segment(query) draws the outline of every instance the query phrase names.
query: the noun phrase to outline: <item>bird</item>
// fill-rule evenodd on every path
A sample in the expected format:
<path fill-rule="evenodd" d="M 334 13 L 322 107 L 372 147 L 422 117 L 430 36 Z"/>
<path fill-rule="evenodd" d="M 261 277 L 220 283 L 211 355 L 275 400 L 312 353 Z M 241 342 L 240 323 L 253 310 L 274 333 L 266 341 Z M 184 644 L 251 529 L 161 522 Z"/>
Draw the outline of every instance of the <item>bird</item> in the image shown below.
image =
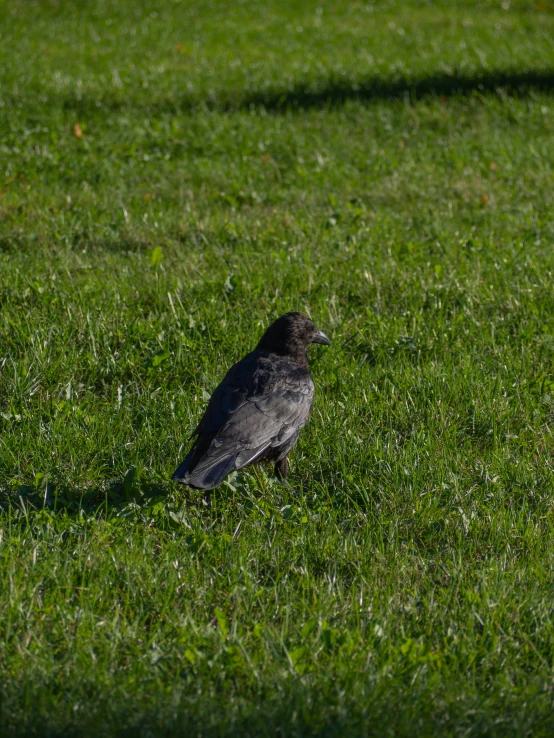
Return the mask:
<path fill-rule="evenodd" d="M 286 481 L 288 473 L 288 456 L 308 418 L 314 395 L 314 383 L 308 369 L 307 347 L 310 343 L 331 345 L 330 339 L 311 319 L 298 312 L 288 312 L 277 319 L 267 328 L 255 348 L 232 366 L 212 395 L 201 419 L 191 437 L 194 441 L 186 457 L 172 476 L 172 480 L 196 489 L 208 491 L 218 486 L 231 471 L 240 469 L 255 462 L 274 461 L 276 476 Z"/>

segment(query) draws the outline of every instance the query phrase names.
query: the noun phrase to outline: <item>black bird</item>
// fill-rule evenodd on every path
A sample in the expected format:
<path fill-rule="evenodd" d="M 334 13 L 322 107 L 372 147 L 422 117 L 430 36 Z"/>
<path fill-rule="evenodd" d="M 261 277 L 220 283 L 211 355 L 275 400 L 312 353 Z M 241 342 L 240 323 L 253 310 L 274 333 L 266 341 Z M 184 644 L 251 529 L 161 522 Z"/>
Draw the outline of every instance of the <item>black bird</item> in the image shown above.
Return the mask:
<path fill-rule="evenodd" d="M 232 367 L 213 394 L 202 418 L 193 434 L 196 438 L 189 453 L 172 477 L 176 481 L 194 488 L 209 490 L 220 484 L 231 471 L 261 460 L 274 461 L 276 475 L 286 479 L 288 468 L 287 456 L 307 421 L 314 394 L 314 383 L 308 370 L 307 347 L 310 343 L 330 345 L 330 339 L 317 328 L 312 320 L 297 312 L 289 312 L 276 320 L 265 332 L 255 349 Z"/>

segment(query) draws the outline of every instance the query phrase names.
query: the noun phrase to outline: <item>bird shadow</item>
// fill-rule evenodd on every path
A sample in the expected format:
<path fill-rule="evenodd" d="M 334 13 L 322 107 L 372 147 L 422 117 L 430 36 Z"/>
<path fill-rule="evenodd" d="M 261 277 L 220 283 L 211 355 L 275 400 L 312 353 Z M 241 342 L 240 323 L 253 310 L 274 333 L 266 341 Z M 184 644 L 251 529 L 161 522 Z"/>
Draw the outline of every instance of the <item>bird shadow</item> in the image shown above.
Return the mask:
<path fill-rule="evenodd" d="M 11 507 L 25 514 L 42 510 L 54 515 L 83 515 L 100 516 L 123 511 L 129 507 L 149 509 L 158 502 L 165 502 L 175 497 L 175 486 L 169 482 L 159 484 L 149 483 L 129 484 L 123 479 L 112 482 L 106 486 L 101 486 L 84 489 L 80 489 L 62 485 L 47 484 L 42 487 L 34 487 L 30 485 L 23 485 L 15 489 L 0 488 L 0 509 Z"/>
<path fill-rule="evenodd" d="M 135 478 L 128 473 L 121 479 L 113 481 L 107 485 L 81 489 L 59 484 L 46 483 L 41 486 L 22 485 L 15 489 L 0 487 L 0 510 L 11 508 L 26 517 L 30 514 L 45 511 L 48 515 L 76 517 L 109 517 L 114 516 L 129 517 L 141 512 L 149 518 L 169 518 L 178 524 L 182 524 L 182 518 L 191 512 L 198 514 L 208 513 L 217 516 L 222 503 L 227 499 L 241 499 L 246 508 L 260 507 L 264 498 L 273 499 L 276 495 L 280 498 L 295 498 L 299 492 L 290 484 L 256 468 L 245 473 L 234 472 L 217 488 L 208 492 L 189 488 L 171 481 L 154 483 Z"/>

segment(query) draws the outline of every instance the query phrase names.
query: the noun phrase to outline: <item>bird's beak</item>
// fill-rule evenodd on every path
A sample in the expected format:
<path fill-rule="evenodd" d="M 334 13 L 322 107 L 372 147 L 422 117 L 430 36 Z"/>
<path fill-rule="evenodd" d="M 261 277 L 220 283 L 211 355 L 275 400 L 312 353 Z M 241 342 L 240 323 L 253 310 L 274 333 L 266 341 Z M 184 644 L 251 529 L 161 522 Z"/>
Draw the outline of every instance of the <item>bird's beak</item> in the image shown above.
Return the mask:
<path fill-rule="evenodd" d="M 319 330 L 316 334 L 312 340 L 312 343 L 322 344 L 327 346 L 331 345 L 331 341 L 328 337 L 323 331 Z"/>

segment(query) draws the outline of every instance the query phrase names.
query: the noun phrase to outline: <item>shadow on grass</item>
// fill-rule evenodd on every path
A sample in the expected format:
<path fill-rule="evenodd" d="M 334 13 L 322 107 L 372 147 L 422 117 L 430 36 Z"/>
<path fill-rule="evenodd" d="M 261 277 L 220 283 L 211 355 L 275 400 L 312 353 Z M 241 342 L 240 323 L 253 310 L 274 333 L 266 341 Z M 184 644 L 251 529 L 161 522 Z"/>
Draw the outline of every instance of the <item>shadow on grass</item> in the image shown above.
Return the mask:
<path fill-rule="evenodd" d="M 110 510 L 122 510 L 131 505 L 147 508 L 159 501 L 164 502 L 171 499 L 177 489 L 175 483 L 155 484 L 126 479 L 111 482 L 108 486 L 81 490 L 50 484 L 40 488 L 24 485 L 15 490 L 0 489 L 0 509 L 8 507 L 17 509 L 24 513 L 31 511 L 47 510 L 49 514 L 79 515 L 83 513 L 94 515 Z M 190 504 L 195 505 L 197 499 L 191 495 Z"/>
<path fill-rule="evenodd" d="M 340 79 L 329 79 L 324 85 L 312 87 L 299 83 L 287 91 L 271 90 L 267 92 L 259 92 L 245 97 L 240 107 L 263 107 L 267 110 L 275 110 L 291 108 L 312 108 L 341 105 L 350 100 L 365 101 L 409 98 L 413 100 L 429 97 L 445 98 L 475 94 L 487 94 L 526 95 L 535 91 L 554 93 L 554 70 L 531 71 L 499 70 L 470 75 L 461 73 L 447 74 L 438 74 L 420 78 L 401 77 L 394 80 L 389 80 L 376 77 L 363 80 L 356 84 Z"/>
<path fill-rule="evenodd" d="M 543 736 L 552 735 L 554 720 L 548 695 L 536 691 L 518 706 L 514 694 L 504 698 L 499 692 L 483 698 L 477 691 L 468 694 L 466 689 L 455 697 L 451 678 L 447 688 L 425 689 L 392 682 L 388 695 L 382 687 L 372 690 L 347 683 L 340 685 L 351 687 L 341 694 L 324 680 L 318 691 L 305 680 L 293 678 L 280 693 L 269 694 L 264 690 L 242 696 L 225 692 L 218 700 L 195 692 L 191 685 L 183 691 L 173 687 L 175 694 L 171 704 L 160 695 L 160 685 L 152 685 L 155 694 L 107 700 L 105 694 L 97 694 L 95 701 L 84 694 L 71 711 L 76 695 L 71 693 L 70 706 L 56 704 L 55 694 L 49 693 L 39 696 L 22 711 L 20 698 L 11 699 L 0 712 L 0 728 L 5 738 L 86 738 L 100 736 L 107 738 L 169 738 L 185 736 L 202 736 L 206 738 L 231 738 L 238 735 L 248 738 L 285 735 L 291 738 L 340 738 L 345 736 L 375 738 L 386 735 L 413 737 L 434 735 L 503 738 L 527 735 Z M 204 682 L 192 676 L 191 682 Z M 359 674 L 358 681 L 364 683 L 364 677 Z"/>
<path fill-rule="evenodd" d="M 213 508 L 210 499 L 203 490 L 194 489 L 168 479 L 153 483 L 142 478 L 135 467 L 131 467 L 123 478 L 115 479 L 101 486 L 77 489 L 61 484 L 48 482 L 39 486 L 22 485 L 17 488 L 0 487 L 0 511 L 10 509 L 16 510 L 25 517 L 30 513 L 45 511 L 48 516 L 79 516 L 83 514 L 93 517 L 114 514 L 125 517 L 139 511 L 150 517 L 162 517 L 159 507 L 168 508 L 164 511 L 175 523 L 182 524 L 181 516 L 188 511 L 205 511 Z M 236 492 L 248 499 L 250 495 L 248 479 L 237 479 L 237 472 L 232 472 L 220 486 L 211 492 L 212 497 L 218 495 L 223 499 Z M 275 483 L 282 489 L 290 489 L 274 478 L 265 480 L 265 485 Z M 263 479 L 261 493 L 265 491 Z"/>
<path fill-rule="evenodd" d="M 488 95 L 526 96 L 535 92 L 552 93 L 554 89 L 554 69 L 526 70 L 505 69 L 485 71 L 471 74 L 458 71 L 451 74 L 440 73 L 419 77 L 400 76 L 394 78 L 370 77 L 354 81 L 348 78 L 332 77 L 313 82 L 299 81 L 290 88 L 271 87 L 265 90 L 230 90 L 203 97 L 202 93 L 180 95 L 176 88 L 174 97 L 151 98 L 147 103 L 141 98 L 137 99 L 129 89 L 122 98 L 67 97 L 63 99 L 52 98 L 51 103 L 80 113 L 103 114 L 108 110 L 140 108 L 161 112 L 174 112 L 198 109 L 232 112 L 247 109 L 262 109 L 273 112 L 340 106 L 349 101 L 371 102 L 377 100 L 409 99 L 413 101 L 430 97 L 443 98 Z"/>

